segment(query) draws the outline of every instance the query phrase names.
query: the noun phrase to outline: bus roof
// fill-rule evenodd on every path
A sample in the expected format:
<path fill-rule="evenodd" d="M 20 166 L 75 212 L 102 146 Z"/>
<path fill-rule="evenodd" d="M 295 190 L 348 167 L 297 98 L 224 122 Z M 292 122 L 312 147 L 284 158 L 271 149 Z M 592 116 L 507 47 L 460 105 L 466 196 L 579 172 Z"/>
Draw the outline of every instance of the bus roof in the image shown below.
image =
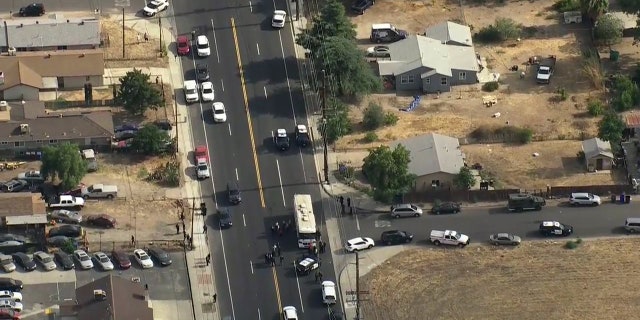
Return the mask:
<path fill-rule="evenodd" d="M 294 203 L 296 214 L 296 227 L 299 233 L 315 233 L 317 229 L 316 228 L 316 223 L 312 205 L 311 196 L 307 194 L 295 194 L 294 197 Z"/>

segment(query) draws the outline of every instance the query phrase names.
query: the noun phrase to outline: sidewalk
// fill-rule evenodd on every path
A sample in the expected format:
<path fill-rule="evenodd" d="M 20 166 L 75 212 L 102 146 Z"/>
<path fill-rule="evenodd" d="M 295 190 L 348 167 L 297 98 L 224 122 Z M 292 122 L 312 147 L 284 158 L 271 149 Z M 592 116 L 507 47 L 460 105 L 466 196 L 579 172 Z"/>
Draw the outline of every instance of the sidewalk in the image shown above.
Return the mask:
<path fill-rule="evenodd" d="M 184 215 L 192 214 L 192 222 L 191 226 L 187 226 L 187 234 L 193 234 L 193 243 L 194 249 L 186 252 L 186 257 L 193 307 L 194 319 L 200 320 L 209 319 L 215 320 L 220 319 L 217 309 L 217 304 L 212 301 L 215 293 L 215 280 L 212 267 L 206 265 L 205 258 L 209 253 L 206 234 L 203 233 L 204 219 L 198 212 L 193 213 L 187 208 Z M 178 155 L 183 169 L 191 166 L 187 158 L 187 153 L 194 149 L 192 131 L 188 118 L 188 109 L 185 105 L 176 103 L 177 113 L 176 133 L 178 137 Z M 169 59 L 169 68 L 162 70 L 158 68 L 148 68 L 148 72 L 153 76 L 163 74 L 162 81 L 171 85 L 174 90 L 182 87 L 183 80 L 183 72 L 179 59 Z M 198 182 L 190 177 L 184 177 L 184 187 L 181 191 L 181 198 L 185 200 L 185 205 L 190 208 L 194 205 L 199 208 L 201 194 Z M 160 31 L 156 24 L 152 23 L 145 19 L 140 19 L 130 15 L 125 17 L 125 26 L 142 33 L 146 33 L 152 38 L 160 38 Z M 162 36 L 167 46 L 175 40 L 174 27 L 166 23 L 170 27 L 162 29 Z M 115 76 L 123 70 L 111 69 L 111 73 Z M 208 208 L 210 212 L 215 208 Z M 170 51 L 169 57 L 173 56 Z"/>

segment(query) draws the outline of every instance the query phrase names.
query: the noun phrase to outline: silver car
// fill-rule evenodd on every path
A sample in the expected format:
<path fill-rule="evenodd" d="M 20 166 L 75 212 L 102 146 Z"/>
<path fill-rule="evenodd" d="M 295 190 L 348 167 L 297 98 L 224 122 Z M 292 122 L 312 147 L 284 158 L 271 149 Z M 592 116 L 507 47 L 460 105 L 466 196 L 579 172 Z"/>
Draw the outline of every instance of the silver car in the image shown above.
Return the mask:
<path fill-rule="evenodd" d="M 8 273 L 12 272 L 16 270 L 16 267 L 13 261 L 13 257 L 9 255 L 0 254 L 0 265 L 1 265 L 4 272 Z"/>
<path fill-rule="evenodd" d="M 34 253 L 34 260 L 44 268 L 44 270 L 49 271 L 55 270 L 57 267 L 54 261 L 52 256 L 47 253 L 40 251 Z"/>
<path fill-rule="evenodd" d="M 93 256 L 100 268 L 105 271 L 114 270 L 114 266 L 111 260 L 110 259 L 105 253 L 101 252 L 95 252 Z"/>
<path fill-rule="evenodd" d="M 420 217 L 423 213 L 422 209 L 419 207 L 413 204 L 396 204 L 398 205 L 393 205 L 390 210 L 391 210 L 391 213 L 390 213 L 393 218 L 408 217 Z"/>
<path fill-rule="evenodd" d="M 51 212 L 50 217 L 51 219 L 61 223 L 69 223 L 78 224 L 82 222 L 82 217 L 79 212 L 62 209 L 58 209 L 60 210 L 55 210 Z"/>
<path fill-rule="evenodd" d="M 490 236 L 489 242 L 492 244 L 497 245 L 511 245 L 516 246 L 520 244 L 522 239 L 518 236 L 506 233 L 497 233 L 499 234 L 494 234 Z"/>
<path fill-rule="evenodd" d="M 92 269 L 94 266 L 91 257 L 83 250 L 75 250 L 73 254 L 73 255 L 76 260 L 80 265 L 81 268 L 86 270 L 88 269 Z"/>

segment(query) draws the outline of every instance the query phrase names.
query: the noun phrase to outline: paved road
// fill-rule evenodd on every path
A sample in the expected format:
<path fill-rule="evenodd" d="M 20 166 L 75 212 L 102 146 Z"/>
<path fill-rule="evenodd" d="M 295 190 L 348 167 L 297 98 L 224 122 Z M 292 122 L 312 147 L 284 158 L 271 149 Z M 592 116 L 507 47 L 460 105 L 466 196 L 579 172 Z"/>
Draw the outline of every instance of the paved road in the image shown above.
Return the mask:
<path fill-rule="evenodd" d="M 626 233 L 622 227 L 626 218 L 638 216 L 639 205 L 632 204 L 626 205 L 606 203 L 598 207 L 571 207 L 565 204 L 551 205 L 538 212 L 534 211 L 521 213 L 507 213 L 504 207 L 488 208 L 469 208 L 456 215 L 425 215 L 419 218 L 392 219 L 385 214 L 361 214 L 356 217 L 348 216 L 342 218 L 342 222 L 345 227 L 345 233 L 350 236 L 363 235 L 378 239 L 382 231 L 396 229 L 408 231 L 414 234 L 417 241 L 426 243 L 426 239 L 431 229 L 453 229 L 470 236 L 473 242 L 486 242 L 490 234 L 501 232 L 507 232 L 519 235 L 525 240 L 542 239 L 537 231 L 539 223 L 544 220 L 554 220 L 571 225 L 576 229 L 573 237 L 589 237 L 622 235 Z"/>
<path fill-rule="evenodd" d="M 188 34 L 193 30 L 206 33 L 212 45 L 212 55 L 205 59 L 183 58 L 183 67 L 186 78 L 193 79 L 194 63 L 206 62 L 210 68 L 212 81 L 216 89 L 216 100 L 224 102 L 227 109 L 228 123 L 213 125 L 210 104 L 192 104 L 189 115 L 193 132 L 194 145 L 208 145 L 213 166 L 213 179 L 202 182 L 201 189 L 209 207 L 230 207 L 234 216 L 234 228 L 218 231 L 216 214 L 208 216 L 210 248 L 217 282 L 219 310 L 222 319 L 278 319 L 281 308 L 287 305 L 296 306 L 302 319 L 323 319 L 328 311 L 321 305 L 319 286 L 313 283 L 313 277 L 298 279 L 293 271 L 293 259 L 301 253 L 297 248 L 294 232 L 275 238 L 269 231 L 274 222 L 293 219 L 292 201 L 294 193 L 309 193 L 315 201 L 314 206 L 318 222 L 323 221 L 321 200 L 312 154 L 309 150 L 301 150 L 294 146 L 287 152 L 281 153 L 274 150 L 271 133 L 280 127 L 292 131 L 296 123 L 306 124 L 303 99 L 299 88 L 294 85 L 298 79 L 298 71 L 293 49 L 293 40 L 290 26 L 279 31 L 270 28 L 270 17 L 275 7 L 287 8 L 283 0 L 247 3 L 227 1 L 208 2 L 200 1 L 173 3 L 178 34 Z M 286 265 L 273 268 L 266 266 L 263 256 L 275 241 L 281 242 Z M 231 207 L 226 198 L 227 182 L 239 182 L 244 203 Z M 322 271 L 326 279 L 335 279 L 331 257 L 328 252 L 323 259 Z M 239 59 L 243 68 L 243 80 L 238 73 Z"/>

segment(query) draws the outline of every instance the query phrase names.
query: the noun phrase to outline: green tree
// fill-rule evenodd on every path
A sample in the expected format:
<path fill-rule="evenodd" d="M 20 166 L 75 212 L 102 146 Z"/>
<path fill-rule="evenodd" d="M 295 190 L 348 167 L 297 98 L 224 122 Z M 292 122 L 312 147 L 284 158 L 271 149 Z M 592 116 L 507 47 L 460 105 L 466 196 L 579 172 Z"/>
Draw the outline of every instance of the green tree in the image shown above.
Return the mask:
<path fill-rule="evenodd" d="M 370 130 L 374 130 L 378 128 L 384 124 L 385 120 L 385 114 L 381 106 L 378 104 L 371 102 L 368 106 L 363 113 L 363 118 L 362 122 L 365 129 Z"/>
<path fill-rule="evenodd" d="M 326 121 L 325 123 L 320 125 L 320 131 L 325 134 L 328 143 L 333 143 L 351 131 L 351 124 L 348 118 L 348 110 L 346 105 L 338 99 L 334 98 L 328 98 L 327 102 Z"/>
<path fill-rule="evenodd" d="M 609 6 L 609 0 L 580 0 L 581 11 L 587 15 L 592 21 L 596 21 L 608 10 Z"/>
<path fill-rule="evenodd" d="M 318 49 L 318 55 L 323 67 L 332 78 L 327 81 L 335 81 L 341 95 L 360 96 L 368 94 L 380 90 L 381 86 L 380 78 L 375 75 L 372 69 L 363 58 L 363 52 L 359 50 L 354 40 L 337 36 L 333 36 L 326 39 Z"/>
<path fill-rule="evenodd" d="M 515 39 L 519 38 L 522 33 L 522 26 L 514 21 L 513 19 L 507 18 L 497 18 L 493 24 L 481 29 L 475 36 L 476 39 L 482 42 L 501 42 L 506 40 Z"/>
<path fill-rule="evenodd" d="M 598 18 L 595 26 L 593 30 L 594 38 L 599 42 L 606 45 L 611 45 L 620 42 L 622 38 L 623 34 L 624 25 L 622 20 L 612 15 L 603 15 Z"/>
<path fill-rule="evenodd" d="M 394 195 L 405 192 L 409 189 L 415 180 L 415 176 L 408 172 L 408 167 L 410 160 L 410 153 L 403 145 L 398 145 L 393 150 L 386 146 L 381 146 L 369 150 L 369 154 L 364 159 L 362 170 L 370 184 L 374 187 L 374 195 L 378 200 L 385 201 L 389 201 Z"/>
<path fill-rule="evenodd" d="M 142 73 L 142 71 L 134 68 L 134 70 L 127 72 L 125 76 L 120 79 L 120 87 L 117 93 L 117 102 L 123 106 L 123 108 L 133 115 L 142 115 L 149 108 L 156 110 L 163 103 L 162 94 L 150 81 L 150 75 Z"/>
<path fill-rule="evenodd" d="M 625 129 L 625 125 L 620 116 L 614 112 L 607 112 L 604 116 L 599 123 L 598 128 L 598 137 L 604 141 L 610 141 L 612 146 L 616 144 L 622 140 L 623 130 Z"/>
<path fill-rule="evenodd" d="M 473 175 L 468 167 L 464 166 L 462 167 L 461 167 L 458 174 L 454 177 L 454 181 L 453 181 L 455 186 L 461 189 L 467 190 L 474 186 L 476 181 L 475 177 Z"/>
<path fill-rule="evenodd" d="M 166 132 L 162 130 L 153 124 L 147 124 L 142 128 L 141 128 L 133 139 L 132 144 L 133 149 L 141 152 L 147 155 L 155 155 L 163 153 L 167 148 L 167 144 L 169 140 L 169 137 Z"/>
<path fill-rule="evenodd" d="M 44 177 L 53 181 L 57 179 L 61 181 L 61 185 L 64 190 L 70 189 L 78 185 L 87 172 L 87 164 L 82 158 L 79 149 L 77 145 L 66 143 L 55 146 L 48 146 L 43 149 L 42 159 L 41 172 Z"/>
<path fill-rule="evenodd" d="M 338 37 L 353 41 L 356 39 L 355 25 L 353 25 L 345 13 L 344 5 L 340 2 L 336 0 L 328 0 L 320 11 L 320 15 L 313 17 L 310 28 L 304 29 L 296 38 L 296 43 L 302 46 L 306 49 L 310 51 L 317 57 L 318 50 L 323 43 L 330 37 Z"/>

